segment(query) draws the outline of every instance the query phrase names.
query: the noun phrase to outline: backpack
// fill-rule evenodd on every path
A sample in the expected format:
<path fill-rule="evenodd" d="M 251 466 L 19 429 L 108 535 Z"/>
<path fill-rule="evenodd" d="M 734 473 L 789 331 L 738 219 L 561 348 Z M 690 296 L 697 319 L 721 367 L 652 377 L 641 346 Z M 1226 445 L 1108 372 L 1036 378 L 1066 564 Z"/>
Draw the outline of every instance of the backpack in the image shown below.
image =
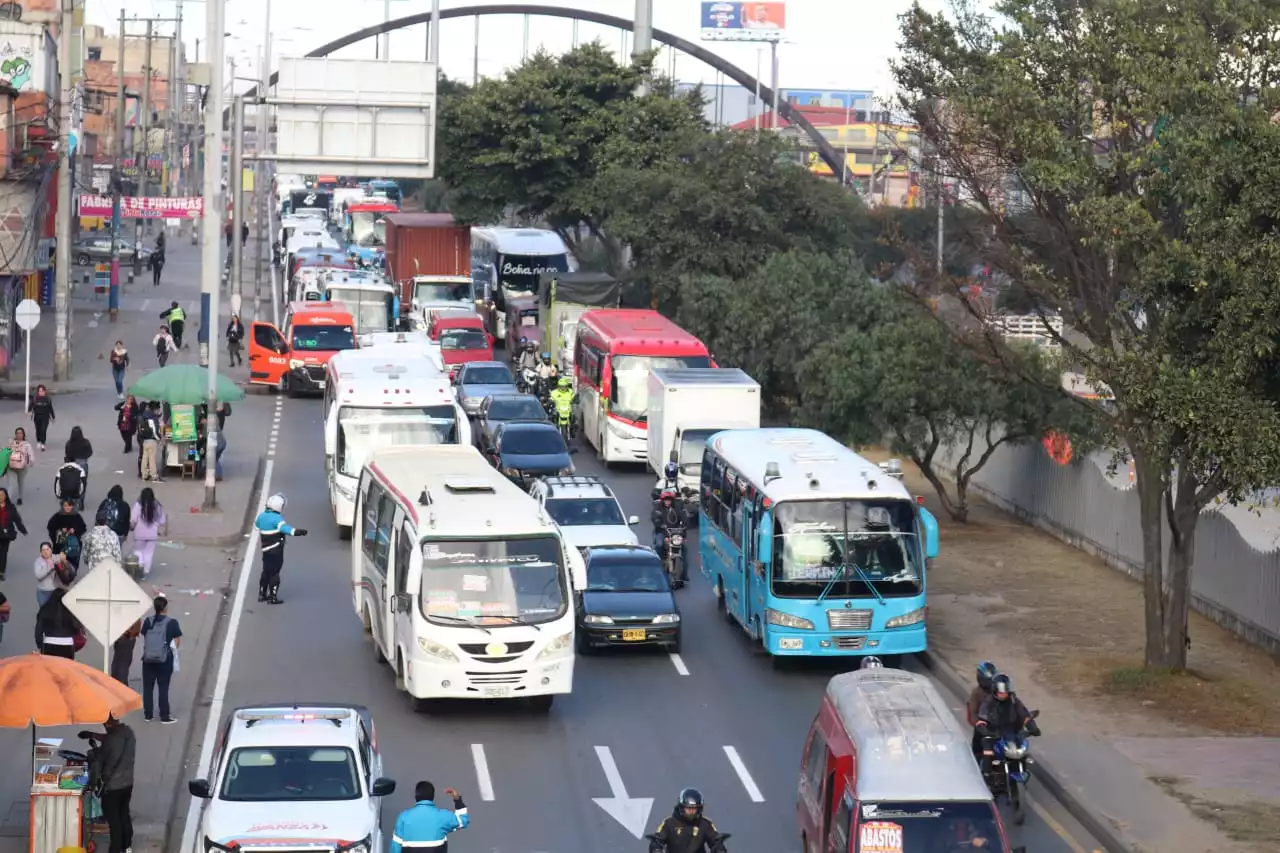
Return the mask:
<path fill-rule="evenodd" d="M 120 503 L 110 498 L 106 498 L 99 507 L 98 512 L 103 515 L 107 527 L 114 531 L 118 531 L 120 528 L 121 516 Z"/>
<path fill-rule="evenodd" d="M 140 441 L 154 440 L 158 438 L 156 431 L 154 418 L 148 415 L 144 415 L 139 424 L 137 432 L 137 436 Z"/>
<path fill-rule="evenodd" d="M 17 448 L 11 448 L 11 453 L 9 459 L 9 468 L 17 470 L 24 469 L 27 465 L 27 459 L 24 451 Z"/>
<path fill-rule="evenodd" d="M 150 623 L 143 635 L 144 639 L 142 657 L 143 663 L 165 663 L 168 659 L 169 651 L 167 633 L 168 616 L 156 616 Z"/>
<path fill-rule="evenodd" d="M 164 337 L 158 337 L 155 344 L 157 356 L 163 356 L 168 350 L 168 339 Z"/>
<path fill-rule="evenodd" d="M 74 499 L 80 496 L 82 485 L 82 475 L 79 467 L 72 463 L 67 463 L 58 472 L 58 480 L 60 496 L 65 499 Z"/>

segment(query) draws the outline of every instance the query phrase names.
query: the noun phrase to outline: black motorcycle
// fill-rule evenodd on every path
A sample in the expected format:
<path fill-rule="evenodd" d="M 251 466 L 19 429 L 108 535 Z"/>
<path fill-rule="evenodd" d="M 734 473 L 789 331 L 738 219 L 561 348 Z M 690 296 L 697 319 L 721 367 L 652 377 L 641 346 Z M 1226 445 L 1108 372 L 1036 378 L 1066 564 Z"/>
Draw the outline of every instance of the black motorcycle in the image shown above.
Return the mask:
<path fill-rule="evenodd" d="M 662 541 L 663 545 L 662 554 L 664 568 L 668 575 L 670 583 L 673 589 L 682 588 L 687 582 L 687 574 L 685 541 L 686 529 L 682 527 L 675 527 L 667 526 Z"/>
<path fill-rule="evenodd" d="M 984 739 L 984 751 L 988 759 L 988 766 L 984 775 L 990 791 L 997 800 L 1003 796 L 1007 799 L 1013 811 L 1015 824 L 1020 825 L 1025 821 L 1025 807 L 1024 792 L 1031 779 L 1030 767 L 1034 762 L 1029 753 L 1029 738 L 1042 734 L 1034 721 L 1039 715 L 1038 709 L 1031 712 L 1032 722 L 1016 732 L 997 737 L 989 736 Z"/>
<path fill-rule="evenodd" d="M 662 837 L 655 834 L 648 834 L 644 837 L 650 841 L 650 849 L 664 849 L 666 845 Z M 712 848 L 711 853 L 727 853 L 727 848 L 724 847 L 724 842 L 728 840 L 732 835 L 728 833 L 724 833 L 719 836 L 719 844 L 716 848 Z"/>

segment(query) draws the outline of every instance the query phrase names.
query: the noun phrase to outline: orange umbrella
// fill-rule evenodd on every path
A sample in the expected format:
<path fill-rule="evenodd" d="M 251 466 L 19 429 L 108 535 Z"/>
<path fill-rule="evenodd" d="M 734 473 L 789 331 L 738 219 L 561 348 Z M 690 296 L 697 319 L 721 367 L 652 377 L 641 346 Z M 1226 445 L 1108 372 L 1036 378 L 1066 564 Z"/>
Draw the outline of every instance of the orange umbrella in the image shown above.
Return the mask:
<path fill-rule="evenodd" d="M 103 672 L 69 659 L 34 653 L 0 659 L 0 728 L 23 728 L 29 725 L 48 726 L 103 723 L 111 715 L 118 719 L 143 705 L 138 693 Z"/>

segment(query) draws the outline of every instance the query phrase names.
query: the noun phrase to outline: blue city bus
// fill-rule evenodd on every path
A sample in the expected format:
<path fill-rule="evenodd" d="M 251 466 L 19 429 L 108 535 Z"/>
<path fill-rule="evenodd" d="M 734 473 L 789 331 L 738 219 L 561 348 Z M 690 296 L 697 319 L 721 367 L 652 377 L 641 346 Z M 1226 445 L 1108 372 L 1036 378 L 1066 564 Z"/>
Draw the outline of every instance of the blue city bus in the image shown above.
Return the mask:
<path fill-rule="evenodd" d="M 367 191 L 371 198 L 384 198 L 398 205 L 402 204 L 402 194 L 398 185 L 395 181 L 387 180 L 372 180 L 368 182 Z"/>
<path fill-rule="evenodd" d="M 891 474 L 819 431 L 793 427 L 721 431 L 708 438 L 700 476 L 700 554 L 702 571 L 714 589 L 727 617 L 738 624 L 772 656 L 856 655 L 894 656 L 926 650 L 926 561 L 938 555 L 937 521 Z"/>

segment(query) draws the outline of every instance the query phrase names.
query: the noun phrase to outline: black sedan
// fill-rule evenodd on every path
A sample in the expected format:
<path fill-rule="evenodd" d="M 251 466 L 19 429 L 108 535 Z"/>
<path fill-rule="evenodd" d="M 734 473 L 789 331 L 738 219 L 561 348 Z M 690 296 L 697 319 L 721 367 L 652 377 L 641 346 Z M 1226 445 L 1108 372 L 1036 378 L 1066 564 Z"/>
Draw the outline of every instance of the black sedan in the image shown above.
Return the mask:
<path fill-rule="evenodd" d="M 501 424 L 495 432 L 492 446 L 487 453 L 490 462 L 512 481 L 525 486 L 539 477 L 570 474 L 574 471 L 568 448 L 558 428 L 547 421 L 513 420 Z"/>
<path fill-rule="evenodd" d="M 478 412 L 475 431 L 477 443 L 482 451 L 492 448 L 496 433 L 503 423 L 517 420 L 536 421 L 549 421 L 548 417 L 542 405 L 536 397 L 526 394 L 509 394 L 486 397 L 481 401 Z"/>
<path fill-rule="evenodd" d="M 576 641 L 578 653 L 585 654 L 601 647 L 656 645 L 678 654 L 681 646 L 681 616 L 661 560 L 652 549 L 635 546 L 607 546 L 587 549 L 584 553 L 587 587 L 576 595 Z"/>

